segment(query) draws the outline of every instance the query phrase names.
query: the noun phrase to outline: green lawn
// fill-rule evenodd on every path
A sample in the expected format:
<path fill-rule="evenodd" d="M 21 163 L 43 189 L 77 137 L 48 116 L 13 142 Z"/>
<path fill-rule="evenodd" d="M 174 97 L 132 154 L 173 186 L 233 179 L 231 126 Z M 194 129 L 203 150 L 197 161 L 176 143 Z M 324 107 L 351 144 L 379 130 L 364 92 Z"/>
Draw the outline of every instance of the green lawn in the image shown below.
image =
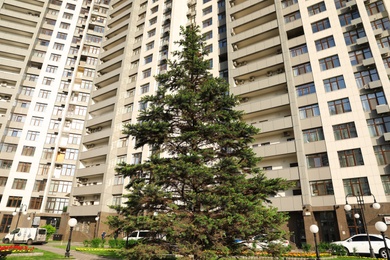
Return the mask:
<path fill-rule="evenodd" d="M 16 254 L 11 254 L 6 257 L 8 259 L 21 259 L 26 260 L 33 259 L 37 260 L 38 259 L 45 260 L 64 259 L 65 259 L 64 254 L 61 255 L 46 251 L 44 251 L 36 248 L 35 247 L 34 252 L 41 252 L 43 253 L 43 257 L 42 255 L 38 256 L 19 256 Z"/>

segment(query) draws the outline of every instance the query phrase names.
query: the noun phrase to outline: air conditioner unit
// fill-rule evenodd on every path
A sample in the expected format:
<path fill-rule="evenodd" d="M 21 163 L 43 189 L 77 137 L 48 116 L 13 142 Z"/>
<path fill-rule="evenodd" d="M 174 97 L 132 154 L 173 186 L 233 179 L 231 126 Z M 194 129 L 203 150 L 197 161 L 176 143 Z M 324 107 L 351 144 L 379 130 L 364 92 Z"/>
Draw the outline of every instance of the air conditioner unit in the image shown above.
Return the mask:
<path fill-rule="evenodd" d="M 95 200 L 99 199 L 99 195 L 94 195 L 93 198 Z"/>
<path fill-rule="evenodd" d="M 277 54 L 282 54 L 282 49 L 278 49 L 277 52 Z"/>
<path fill-rule="evenodd" d="M 234 51 L 237 51 L 238 50 L 238 46 L 235 44 L 232 45 Z"/>
<path fill-rule="evenodd" d="M 249 100 L 249 98 L 247 97 L 245 97 L 241 99 L 241 102 L 248 102 Z"/>
<path fill-rule="evenodd" d="M 368 90 L 369 88 L 370 90 L 369 84 L 365 84 L 363 87 L 363 88 Z"/>
<path fill-rule="evenodd" d="M 284 134 L 283 135 L 286 137 L 290 136 L 292 134 L 290 132 L 286 131 L 282 133 Z"/>
<path fill-rule="evenodd" d="M 268 72 L 267 73 L 268 78 L 269 77 L 273 75 L 273 73 L 274 72 L 270 71 Z"/>
<path fill-rule="evenodd" d="M 234 29 L 232 29 L 231 32 L 231 36 L 234 36 L 235 34 Z"/>
<path fill-rule="evenodd" d="M 56 164 L 55 167 L 57 169 L 61 169 L 62 168 L 60 164 Z"/>
<path fill-rule="evenodd" d="M 235 61 L 233 61 L 233 65 L 236 67 L 240 66 L 239 65 L 239 63 Z"/>
<path fill-rule="evenodd" d="M 250 82 L 253 82 L 255 79 L 254 75 L 253 77 L 252 75 L 249 79 Z"/>

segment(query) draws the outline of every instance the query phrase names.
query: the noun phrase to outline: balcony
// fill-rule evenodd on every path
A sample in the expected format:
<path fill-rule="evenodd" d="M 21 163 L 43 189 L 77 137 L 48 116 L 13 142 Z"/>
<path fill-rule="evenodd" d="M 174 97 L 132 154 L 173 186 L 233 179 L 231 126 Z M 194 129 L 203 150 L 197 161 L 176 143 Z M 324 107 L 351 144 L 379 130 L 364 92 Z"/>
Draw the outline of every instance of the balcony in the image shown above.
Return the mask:
<path fill-rule="evenodd" d="M 81 196 L 92 194 L 100 194 L 104 192 L 105 185 L 104 185 L 101 183 L 98 184 L 97 182 L 93 182 L 82 185 L 81 185 L 77 187 L 73 187 L 73 196 L 78 196 L 83 195 Z"/>
<path fill-rule="evenodd" d="M 295 145 L 295 141 L 283 141 L 285 142 L 275 143 L 267 145 L 258 146 L 253 148 L 254 152 L 259 156 L 263 158 L 277 156 L 283 155 L 284 154 L 288 154 L 295 153 L 296 151 Z"/>
<path fill-rule="evenodd" d="M 109 155 L 109 147 L 107 146 L 102 146 L 97 148 L 96 148 L 85 151 L 80 153 L 80 160 L 87 160 L 85 159 L 100 157 L 107 156 L 108 153 Z"/>
<path fill-rule="evenodd" d="M 98 174 L 104 174 L 106 170 L 107 165 L 105 164 L 96 164 L 92 165 L 89 165 L 89 166 L 85 168 L 79 169 L 77 171 L 76 177 L 83 177 L 94 176 Z"/>

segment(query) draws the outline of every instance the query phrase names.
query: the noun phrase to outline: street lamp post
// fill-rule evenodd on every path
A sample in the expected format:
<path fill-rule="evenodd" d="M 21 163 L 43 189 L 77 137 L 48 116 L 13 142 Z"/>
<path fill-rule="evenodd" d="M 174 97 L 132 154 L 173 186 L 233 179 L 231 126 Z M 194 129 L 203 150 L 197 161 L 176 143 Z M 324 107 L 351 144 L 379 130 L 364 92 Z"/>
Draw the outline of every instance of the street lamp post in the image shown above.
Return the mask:
<path fill-rule="evenodd" d="M 18 216 L 15 228 L 15 230 L 18 226 L 21 214 L 26 215 L 27 213 L 27 205 L 23 204 L 21 204 L 19 209 L 18 212 L 16 207 L 14 211 L 12 214 L 14 216 L 18 215 Z M 23 210 L 24 208 L 24 212 Z"/>
<path fill-rule="evenodd" d="M 318 233 L 319 229 L 317 225 L 314 224 L 310 226 L 310 232 L 313 233 L 314 237 L 315 248 L 316 254 L 316 260 L 320 260 L 319 251 L 318 252 L 317 238 L 316 234 Z"/>
<path fill-rule="evenodd" d="M 29 221 L 31 220 L 32 222 L 31 223 L 31 227 L 33 227 L 35 217 L 36 213 L 37 212 L 33 212 L 33 215 L 31 219 L 31 212 L 27 218 L 28 222 Z"/>
<path fill-rule="evenodd" d="M 69 218 L 68 224 L 70 227 L 70 232 L 68 241 L 65 254 L 65 257 L 68 257 L 69 259 L 70 255 L 71 240 L 73 229 L 76 225 L 77 224 L 77 220 L 75 218 L 71 218 L 70 220 Z"/>
<path fill-rule="evenodd" d="M 387 259 L 390 260 L 390 256 L 389 251 L 387 244 L 385 235 L 384 233 L 387 229 L 387 224 L 381 221 L 379 221 L 375 223 L 375 227 L 382 235 L 384 243 Z"/>
<path fill-rule="evenodd" d="M 94 238 L 98 237 L 97 236 L 97 233 L 99 228 L 100 220 L 99 222 L 100 218 L 100 213 L 99 211 L 96 217 L 95 216 L 96 223 L 94 233 Z"/>
<path fill-rule="evenodd" d="M 371 206 L 375 209 L 379 209 L 380 208 L 380 204 L 376 202 L 376 199 L 374 195 L 370 193 L 371 194 L 366 194 L 360 195 L 360 193 L 357 193 L 357 195 L 349 194 L 346 197 L 346 204 L 343 208 L 347 211 L 350 211 L 352 208 L 350 204 L 348 204 L 348 197 L 355 197 L 360 208 L 360 212 L 363 223 L 363 226 L 367 236 L 367 238 L 369 245 L 370 256 L 375 259 L 375 255 L 372 247 L 367 224 L 365 217 L 364 210 L 365 206 L 364 201 L 364 196 L 371 196 L 374 198 L 374 202 Z"/>

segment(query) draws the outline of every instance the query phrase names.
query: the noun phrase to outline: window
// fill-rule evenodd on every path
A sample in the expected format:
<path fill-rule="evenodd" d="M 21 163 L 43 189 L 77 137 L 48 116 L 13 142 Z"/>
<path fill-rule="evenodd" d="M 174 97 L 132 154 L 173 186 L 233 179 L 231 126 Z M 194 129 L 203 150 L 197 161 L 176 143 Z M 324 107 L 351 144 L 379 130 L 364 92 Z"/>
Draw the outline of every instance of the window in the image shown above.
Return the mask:
<path fill-rule="evenodd" d="M 319 154 L 314 154 L 306 155 L 307 167 L 310 168 L 316 168 L 329 166 L 328 157 L 326 153 L 317 153 Z"/>
<path fill-rule="evenodd" d="M 70 193 L 71 191 L 72 186 L 72 182 L 66 181 L 52 180 L 49 187 L 49 194 L 55 194 L 56 192 L 65 193 Z"/>
<path fill-rule="evenodd" d="M 227 47 L 227 42 L 226 38 L 218 41 L 219 48 Z"/>
<path fill-rule="evenodd" d="M 63 164 L 61 170 L 61 175 L 64 176 L 74 176 L 75 170 L 76 170 L 76 166 L 75 165 L 67 164 Z"/>
<path fill-rule="evenodd" d="M 73 15 L 69 13 L 64 12 L 66 13 L 63 14 L 63 18 L 66 19 L 67 19 L 71 20 L 73 17 Z"/>
<path fill-rule="evenodd" d="M 38 171 L 38 175 L 48 175 L 49 169 L 50 169 L 50 165 L 46 164 L 40 164 L 39 167 Z"/>
<path fill-rule="evenodd" d="M 32 96 L 34 92 L 34 88 L 28 87 L 22 87 L 20 93 L 20 94 L 28 96 Z"/>
<path fill-rule="evenodd" d="M 142 111 L 147 109 L 147 102 L 139 102 L 139 111 Z"/>
<path fill-rule="evenodd" d="M 342 35 L 344 35 L 344 39 L 347 45 L 355 44 L 357 39 L 362 38 L 366 36 L 364 29 L 365 28 L 359 28 L 359 29 L 346 32 Z"/>
<path fill-rule="evenodd" d="M 218 13 L 218 19 L 219 21 L 227 19 L 226 18 L 226 13 L 224 12 L 220 12 L 222 13 Z"/>
<path fill-rule="evenodd" d="M 46 35 L 51 36 L 53 32 L 52 30 L 42 28 L 41 30 L 41 34 L 42 34 Z"/>
<path fill-rule="evenodd" d="M 328 106 L 330 115 L 343 114 L 341 113 L 351 112 L 351 108 L 349 100 L 349 98 L 344 98 L 342 99 L 331 101 L 328 102 Z"/>
<path fill-rule="evenodd" d="M 123 175 L 118 175 L 114 176 L 114 185 L 123 185 L 124 181 Z"/>
<path fill-rule="evenodd" d="M 65 30 L 69 29 L 70 25 L 71 24 L 67 23 L 61 22 L 60 25 L 61 30 L 62 29 L 67 29 Z"/>
<path fill-rule="evenodd" d="M 8 177 L 0 177 L 0 187 L 5 187 L 8 179 Z"/>
<path fill-rule="evenodd" d="M 375 110 L 377 105 L 387 104 L 386 98 L 385 97 L 383 91 L 377 91 L 379 92 L 364 94 L 360 96 L 363 108 L 363 110 L 367 112 L 373 110 Z"/>
<path fill-rule="evenodd" d="M 46 135 L 45 143 L 48 144 L 54 144 L 56 140 L 57 135 L 49 133 Z"/>
<path fill-rule="evenodd" d="M 133 55 L 137 55 L 140 54 L 141 48 L 140 47 L 133 50 Z"/>
<path fill-rule="evenodd" d="M 147 78 L 151 76 L 151 69 L 146 69 L 148 70 L 144 70 L 143 73 L 143 78 Z"/>
<path fill-rule="evenodd" d="M 299 56 L 300 55 L 304 54 L 308 52 L 307 45 L 305 44 L 303 45 L 301 45 L 290 49 L 290 53 L 291 57 Z"/>
<path fill-rule="evenodd" d="M 364 177 L 360 178 L 343 179 L 344 190 L 346 195 L 351 195 L 355 196 L 365 194 L 371 194 L 369 186 L 367 177 Z"/>
<path fill-rule="evenodd" d="M 96 76 L 95 75 L 95 71 L 96 70 L 92 69 L 85 68 L 84 71 L 83 76 L 92 77 Z"/>
<path fill-rule="evenodd" d="M 50 160 L 51 160 L 54 153 L 54 150 L 50 148 L 43 148 L 42 153 L 41 159 Z"/>
<path fill-rule="evenodd" d="M 157 21 L 157 17 L 155 17 L 149 20 L 149 25 L 152 25 L 156 23 Z"/>
<path fill-rule="evenodd" d="M 153 58 L 153 55 L 152 54 L 147 56 L 144 58 L 144 64 L 148 64 L 148 63 L 152 62 Z"/>
<path fill-rule="evenodd" d="M 39 210 L 41 208 L 43 199 L 42 197 L 32 197 L 30 198 L 29 209 L 34 209 Z"/>
<path fill-rule="evenodd" d="M 67 3 L 66 5 L 66 9 L 73 10 L 75 10 L 75 5 L 73 4 Z"/>
<path fill-rule="evenodd" d="M 62 213 L 64 208 L 68 206 L 69 200 L 70 199 L 62 198 L 48 197 L 47 200 L 45 211 L 45 212 L 50 213 L 60 214 Z"/>
<path fill-rule="evenodd" d="M 19 162 L 18 165 L 17 170 L 18 172 L 22 172 L 29 173 L 31 167 L 31 163 L 25 162 Z"/>
<path fill-rule="evenodd" d="M 204 40 L 207 40 L 212 39 L 213 35 L 213 32 L 211 31 L 209 31 L 203 34 Z"/>
<path fill-rule="evenodd" d="M 306 143 L 313 142 L 317 141 L 324 140 L 324 136 L 322 127 L 318 127 L 320 128 L 316 128 L 304 130 L 302 131 L 303 135 L 304 142 Z"/>
<path fill-rule="evenodd" d="M 333 195 L 334 193 L 333 187 L 332 180 L 322 180 L 320 181 L 311 181 L 310 184 L 311 190 L 311 194 L 312 196 L 316 196 Z"/>
<path fill-rule="evenodd" d="M 66 33 L 58 32 L 56 38 L 59 39 L 66 40 L 67 36 L 67 34 Z"/>
<path fill-rule="evenodd" d="M 26 116 L 21 114 L 11 114 L 11 121 L 18 122 L 25 122 Z"/>
<path fill-rule="evenodd" d="M 152 14 L 157 12 L 158 10 L 158 5 L 154 7 L 151 9 L 151 12 Z"/>
<path fill-rule="evenodd" d="M 80 120 L 72 119 L 72 121 L 70 127 L 72 129 L 78 130 L 82 130 L 84 126 L 84 121 Z"/>
<path fill-rule="evenodd" d="M 46 108 L 47 108 L 47 104 L 41 103 L 36 103 L 34 110 L 34 111 L 39 112 L 45 112 Z"/>
<path fill-rule="evenodd" d="M 349 51 L 349 56 L 351 63 L 352 66 L 357 65 L 362 63 L 364 59 L 367 59 L 372 57 L 372 54 L 370 49 L 369 47 L 361 50 L 358 50 L 350 52 Z"/>
<path fill-rule="evenodd" d="M 338 67 L 340 67 L 340 63 L 338 55 L 336 55 L 322 59 L 319 60 L 319 63 L 321 71 L 323 71 Z"/>
<path fill-rule="evenodd" d="M 154 48 L 154 41 L 147 43 L 146 46 L 146 50 L 150 50 Z"/>
<path fill-rule="evenodd" d="M 214 45 L 210 44 L 206 46 L 205 46 L 204 50 L 208 53 L 212 53 L 213 51 L 213 46 Z"/>
<path fill-rule="evenodd" d="M 12 164 L 12 161 L 10 160 L 0 160 L 0 169 L 10 169 Z"/>
<path fill-rule="evenodd" d="M 54 106 L 53 111 L 53 115 L 61 116 L 63 111 L 63 107 L 58 106 Z"/>
<path fill-rule="evenodd" d="M 13 196 L 9 196 L 7 203 L 7 207 L 20 207 L 22 201 L 22 197 Z"/>
<path fill-rule="evenodd" d="M 356 128 L 354 122 L 348 122 L 350 123 L 346 123 L 335 125 L 333 125 L 333 131 L 335 139 L 336 140 L 340 140 L 352 138 L 357 137 L 357 133 Z"/>
<path fill-rule="evenodd" d="M 302 75 L 308 73 L 312 71 L 311 68 L 311 67 L 310 63 L 304 63 L 306 64 L 301 64 L 293 67 L 293 72 L 294 76 L 297 76 Z"/>
<path fill-rule="evenodd" d="M 389 30 L 390 28 L 390 22 L 388 17 L 384 17 L 386 18 L 379 19 L 371 22 L 371 26 L 373 30 L 379 29 L 384 30 Z"/>
<path fill-rule="evenodd" d="M 202 22 L 203 29 L 204 28 L 212 25 L 212 18 L 210 18 Z"/>
<path fill-rule="evenodd" d="M 221 34 L 226 32 L 226 25 L 222 25 L 224 26 L 219 26 L 218 29 L 218 33 Z"/>
<path fill-rule="evenodd" d="M 156 29 L 152 29 L 154 30 L 147 31 L 149 32 L 147 33 L 149 38 L 155 35 L 156 31 Z"/>
<path fill-rule="evenodd" d="M 341 26 L 345 26 L 351 24 L 351 21 L 360 17 L 358 10 L 356 10 L 351 12 L 339 15 L 339 19 L 340 23 Z"/>
<path fill-rule="evenodd" d="M 314 5 L 308 7 L 308 12 L 310 16 L 326 11 L 326 7 L 324 2 L 319 2 L 321 3 L 318 3 Z"/>
<path fill-rule="evenodd" d="M 385 133 L 390 132 L 390 117 L 388 116 L 384 117 L 382 117 L 370 119 L 367 120 L 367 124 L 370 135 L 372 137 L 380 136 L 384 134 Z"/>
<path fill-rule="evenodd" d="M 386 69 L 389 69 L 390 67 L 390 57 L 387 57 L 383 59 L 384 65 Z"/>
<path fill-rule="evenodd" d="M 364 165 L 364 163 L 360 148 L 356 148 L 358 149 L 352 149 L 348 150 L 338 151 L 338 156 L 340 164 L 340 167 L 349 167 L 361 165 Z"/>
<path fill-rule="evenodd" d="M 43 86 L 44 85 L 50 86 L 53 82 L 54 84 L 54 78 L 52 78 L 44 77 L 43 81 L 42 82 Z"/>
<path fill-rule="evenodd" d="M 35 141 L 37 140 L 39 136 L 39 132 L 35 131 L 28 131 L 27 133 L 26 140 Z"/>
<path fill-rule="evenodd" d="M 145 93 L 149 92 L 149 83 L 147 84 L 145 84 L 140 87 L 141 89 L 141 94 L 145 94 Z"/>
<path fill-rule="evenodd" d="M 389 144 L 385 144 L 383 145 L 379 145 L 372 147 L 374 148 L 374 152 L 377 160 L 378 165 L 386 165 L 390 163 L 390 146 Z"/>
<path fill-rule="evenodd" d="M 69 149 L 66 149 L 65 155 L 65 159 L 73 160 L 77 160 L 78 154 L 79 151 L 77 149 L 73 149 L 67 148 Z"/>
<path fill-rule="evenodd" d="M 140 164 L 142 160 L 142 153 L 136 153 L 132 155 L 132 160 L 131 164 Z"/>
<path fill-rule="evenodd" d="M 363 88 L 363 87 L 371 82 L 378 80 L 379 80 L 379 76 L 377 71 L 375 68 L 370 70 L 361 71 L 354 73 L 355 81 L 358 88 L 359 89 Z"/>
<path fill-rule="evenodd" d="M 112 205 L 117 206 L 121 205 L 122 197 L 121 195 L 113 195 L 113 198 Z"/>
<path fill-rule="evenodd" d="M 329 19 L 327 18 L 322 20 L 321 20 L 311 24 L 312 29 L 313 33 L 315 33 L 321 31 L 322 31 L 331 27 L 330 24 Z"/>
<path fill-rule="evenodd" d="M 26 186 L 27 180 L 25 179 L 21 179 L 15 178 L 12 186 L 12 189 L 24 190 Z"/>
<path fill-rule="evenodd" d="M 310 106 L 300 107 L 299 109 L 300 119 L 304 119 L 318 116 L 320 115 L 320 111 L 318 105 L 319 104 L 308 105 Z"/>
<path fill-rule="evenodd" d="M 316 47 L 317 51 L 319 51 L 327 49 L 335 46 L 334 36 L 329 36 L 328 37 L 320 39 L 316 41 L 315 42 Z"/>
<path fill-rule="evenodd" d="M 50 98 L 50 95 L 51 91 L 47 90 L 43 90 L 42 88 L 39 92 L 39 97 L 42 98 L 46 99 Z"/>
<path fill-rule="evenodd" d="M 289 23 L 299 19 L 301 18 L 300 13 L 301 12 L 298 11 L 291 13 L 284 16 L 284 19 L 285 23 Z"/>
<path fill-rule="evenodd" d="M 9 128 L 7 132 L 8 137 L 9 136 L 16 137 L 20 137 L 22 132 L 22 129 L 10 128 Z"/>
<path fill-rule="evenodd" d="M 73 134 L 69 134 L 68 140 L 68 144 L 80 144 L 81 140 L 81 135 Z"/>
<path fill-rule="evenodd" d="M 93 83 L 92 81 L 82 80 L 81 83 L 80 88 L 84 89 L 88 89 L 88 90 L 92 89 Z"/>
<path fill-rule="evenodd" d="M 0 152 L 5 153 L 12 153 L 16 152 L 17 146 L 16 144 L 2 143 L 0 143 Z"/>
<path fill-rule="evenodd" d="M 203 9 L 203 15 L 206 15 L 212 12 L 212 6 L 208 6 L 207 8 Z"/>
<path fill-rule="evenodd" d="M 27 156 L 34 156 L 35 150 L 36 148 L 33 146 L 23 146 L 22 153 L 22 155 Z"/>
<path fill-rule="evenodd" d="M 293 5 L 299 2 L 297 1 L 299 0 L 282 0 L 282 8 L 285 8 Z"/>
<path fill-rule="evenodd" d="M 368 5 L 366 5 L 367 14 L 370 15 L 372 15 L 383 12 L 386 10 L 383 4 L 383 1 L 377 1 L 372 3 L 371 3 Z"/>
<path fill-rule="evenodd" d="M 390 47 L 390 36 L 387 36 L 379 39 L 377 39 L 377 43 L 379 48 L 383 48 Z"/>

